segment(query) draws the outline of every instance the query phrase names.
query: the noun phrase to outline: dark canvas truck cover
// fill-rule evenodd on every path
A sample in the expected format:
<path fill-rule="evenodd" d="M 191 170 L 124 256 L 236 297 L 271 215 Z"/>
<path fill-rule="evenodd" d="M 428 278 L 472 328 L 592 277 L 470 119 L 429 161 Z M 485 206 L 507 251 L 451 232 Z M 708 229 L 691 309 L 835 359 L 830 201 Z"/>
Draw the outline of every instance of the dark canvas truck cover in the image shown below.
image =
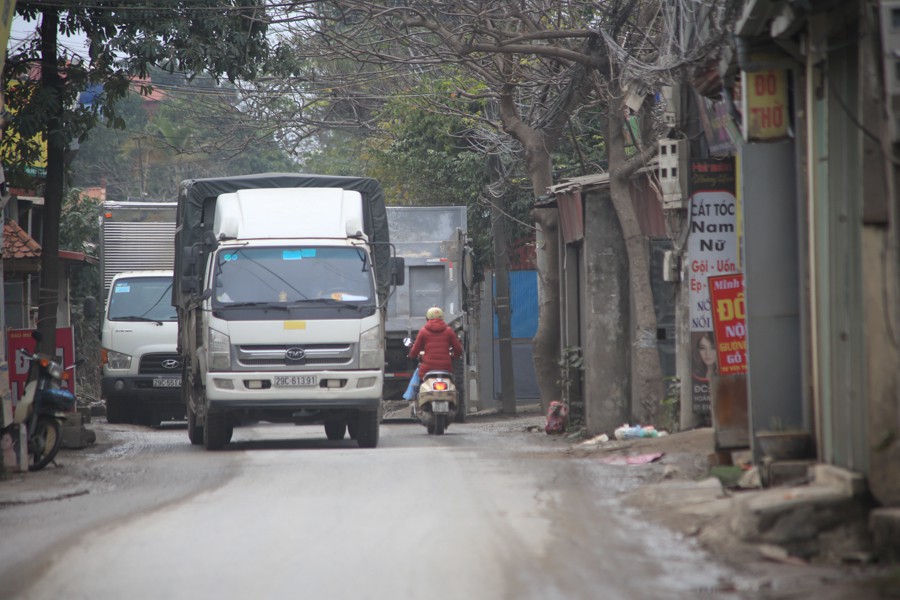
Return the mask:
<path fill-rule="evenodd" d="M 390 259 L 389 232 L 383 191 L 379 183 L 372 178 L 280 173 L 258 174 L 216 178 L 186 180 L 182 182 L 178 200 L 175 235 L 175 274 L 172 301 L 175 306 L 186 307 L 191 300 L 188 294 L 183 294 L 181 275 L 184 248 L 203 241 L 205 232 L 212 230 L 217 199 L 219 195 L 247 189 L 286 188 L 339 188 L 360 192 L 363 200 L 364 231 L 372 244 L 376 283 L 380 304 L 384 305 L 388 296 L 390 278 L 389 265 Z M 200 262 L 198 276 L 201 280 L 204 276 L 205 263 Z"/>

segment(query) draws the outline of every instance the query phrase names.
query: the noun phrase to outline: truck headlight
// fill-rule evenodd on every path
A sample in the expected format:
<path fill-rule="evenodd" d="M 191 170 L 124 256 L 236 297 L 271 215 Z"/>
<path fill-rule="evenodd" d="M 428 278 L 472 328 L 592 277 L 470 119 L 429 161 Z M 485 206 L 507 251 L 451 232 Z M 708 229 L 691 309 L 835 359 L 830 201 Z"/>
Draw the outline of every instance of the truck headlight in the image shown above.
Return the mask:
<path fill-rule="evenodd" d="M 109 369 L 129 369 L 131 364 L 132 357 L 129 355 L 115 351 L 102 348 L 101 355 L 102 362 L 106 364 Z"/>
<path fill-rule="evenodd" d="M 365 332 L 360 336 L 359 353 L 359 364 L 361 369 L 379 369 L 383 368 L 384 362 L 383 337 L 380 327 L 375 327 Z"/>
<path fill-rule="evenodd" d="M 208 352 L 209 362 L 209 370 L 222 371 L 231 370 L 230 349 L 230 336 L 213 329 L 209 329 L 209 336 Z"/>

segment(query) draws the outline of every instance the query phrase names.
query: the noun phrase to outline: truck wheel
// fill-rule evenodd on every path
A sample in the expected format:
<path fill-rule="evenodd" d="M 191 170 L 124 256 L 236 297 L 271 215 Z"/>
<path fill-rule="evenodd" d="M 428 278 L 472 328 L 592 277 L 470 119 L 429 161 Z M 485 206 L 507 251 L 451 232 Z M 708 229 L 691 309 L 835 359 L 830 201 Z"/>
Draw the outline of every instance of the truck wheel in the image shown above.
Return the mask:
<path fill-rule="evenodd" d="M 344 440 L 347 425 L 344 421 L 336 420 L 326 420 L 324 423 L 325 432 L 328 440 L 333 441 Z"/>
<path fill-rule="evenodd" d="M 467 414 L 466 381 L 464 375 L 464 367 L 461 360 L 456 361 L 454 371 L 454 381 L 457 391 L 457 408 L 454 422 L 461 423 L 465 423 Z"/>
<path fill-rule="evenodd" d="M 149 406 L 145 406 L 139 412 L 142 418 L 140 419 L 143 423 L 145 425 L 152 428 L 158 428 L 161 423 L 161 417 L 158 409 Z"/>
<path fill-rule="evenodd" d="M 119 424 L 125 422 L 124 408 L 121 399 L 117 398 L 106 398 L 106 414 L 107 422 L 111 424 Z"/>
<path fill-rule="evenodd" d="M 204 435 L 203 439 L 204 445 L 207 450 L 220 450 L 229 442 L 233 431 L 228 427 L 225 413 L 219 412 L 207 412 L 205 425 L 203 429 Z"/>
<path fill-rule="evenodd" d="M 200 445 L 204 443 L 203 427 L 198 425 L 196 413 L 191 408 L 188 404 L 187 411 L 187 427 L 189 439 L 192 445 Z"/>
<path fill-rule="evenodd" d="M 360 448 L 375 448 L 378 444 L 380 432 L 381 412 L 380 408 L 373 411 L 359 411 L 357 415 L 356 440 Z"/>

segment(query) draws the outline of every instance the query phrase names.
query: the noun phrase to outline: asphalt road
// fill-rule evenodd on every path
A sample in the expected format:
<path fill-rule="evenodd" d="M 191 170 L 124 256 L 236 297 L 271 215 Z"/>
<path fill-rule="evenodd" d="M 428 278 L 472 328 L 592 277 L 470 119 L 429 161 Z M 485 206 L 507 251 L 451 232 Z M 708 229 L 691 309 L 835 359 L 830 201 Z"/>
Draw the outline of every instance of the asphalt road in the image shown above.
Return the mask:
<path fill-rule="evenodd" d="M 62 470 L 88 482 L 88 492 L 53 501 L 9 506 L 0 509 L 0 597 L 14 599 L 344 598 L 401 599 L 622 599 L 733 598 L 738 575 L 675 533 L 647 524 L 617 501 L 620 494 L 640 484 L 642 468 L 629 469 L 566 457 L 558 440 L 525 431 L 524 420 L 454 424 L 444 436 L 428 436 L 423 427 L 409 423 L 385 423 L 378 449 L 363 450 L 352 441 L 328 442 L 321 426 L 259 426 L 235 430 L 234 442 L 219 453 L 189 445 L 183 423 L 156 429 L 94 422 L 99 441 L 90 450 L 64 453 Z"/>

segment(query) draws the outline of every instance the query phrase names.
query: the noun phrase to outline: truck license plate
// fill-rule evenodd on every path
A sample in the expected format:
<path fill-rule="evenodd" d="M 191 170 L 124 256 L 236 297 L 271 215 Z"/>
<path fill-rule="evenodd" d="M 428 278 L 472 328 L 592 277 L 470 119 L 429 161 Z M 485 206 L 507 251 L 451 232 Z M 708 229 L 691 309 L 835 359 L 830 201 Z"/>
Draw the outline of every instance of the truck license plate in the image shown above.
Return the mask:
<path fill-rule="evenodd" d="M 305 387 L 318 385 L 317 375 L 295 375 L 293 376 L 276 376 L 274 379 L 274 383 L 275 387 Z"/>
<path fill-rule="evenodd" d="M 181 387 L 181 378 L 153 378 L 153 387 Z"/>
<path fill-rule="evenodd" d="M 435 413 L 449 413 L 449 401 L 433 401 L 432 404 L 432 411 Z"/>

